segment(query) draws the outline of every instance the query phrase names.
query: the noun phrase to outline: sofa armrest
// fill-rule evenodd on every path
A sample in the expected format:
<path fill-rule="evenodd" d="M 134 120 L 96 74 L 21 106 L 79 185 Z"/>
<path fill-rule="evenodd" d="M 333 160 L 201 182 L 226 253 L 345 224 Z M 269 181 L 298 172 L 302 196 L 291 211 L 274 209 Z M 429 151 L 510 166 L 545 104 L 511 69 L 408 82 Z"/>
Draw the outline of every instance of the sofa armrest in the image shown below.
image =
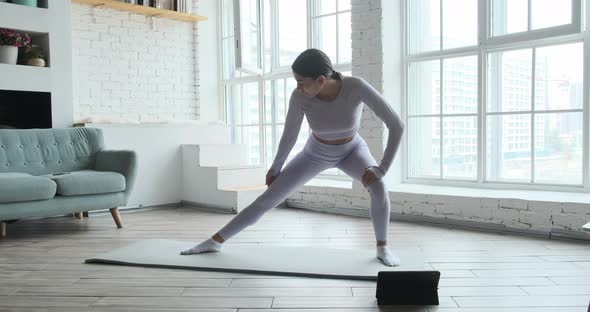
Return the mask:
<path fill-rule="evenodd" d="M 120 173 L 125 177 L 126 181 L 126 190 L 125 188 L 126 197 L 128 197 L 133 188 L 136 176 L 137 166 L 136 154 L 134 151 L 124 150 L 101 150 L 97 152 L 96 157 L 95 170 L 100 171 L 108 171 Z"/>

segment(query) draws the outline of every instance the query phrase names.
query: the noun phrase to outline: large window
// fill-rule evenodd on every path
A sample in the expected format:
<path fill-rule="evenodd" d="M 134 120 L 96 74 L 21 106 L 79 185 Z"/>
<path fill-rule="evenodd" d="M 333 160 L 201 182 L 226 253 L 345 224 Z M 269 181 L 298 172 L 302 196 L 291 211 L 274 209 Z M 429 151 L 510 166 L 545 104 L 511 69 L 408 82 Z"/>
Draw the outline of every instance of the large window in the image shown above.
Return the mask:
<path fill-rule="evenodd" d="M 351 40 L 350 0 L 222 0 L 221 4 L 223 13 L 222 20 L 223 80 L 226 121 L 231 130 L 232 143 L 247 144 L 249 152 L 249 161 L 253 164 L 263 164 L 269 166 L 273 161 L 283 130 L 290 94 L 296 86 L 296 82 L 292 76 L 290 66 L 299 53 L 310 47 L 322 49 L 329 55 L 336 70 L 350 75 Z M 301 150 L 309 134 L 309 128 L 304 120 L 298 140 L 288 159 Z M 323 175 L 345 176 L 337 170 L 328 170 Z M 243 13 L 237 16 L 233 13 L 239 11 Z M 256 39 L 261 38 L 260 45 Z"/>
<path fill-rule="evenodd" d="M 313 29 L 312 42 L 313 47 L 320 49 L 325 52 L 332 61 L 336 63 L 346 63 L 351 61 L 351 27 L 350 0 L 320 0 L 318 1 L 312 1 L 312 17 L 311 15 Z"/>
<path fill-rule="evenodd" d="M 588 145 L 588 133 L 584 131 L 587 108 L 583 90 L 587 88 L 583 73 L 585 32 L 582 28 L 581 0 L 561 0 L 557 6 L 556 1 L 542 0 L 406 0 L 406 49 L 405 64 L 407 133 L 406 138 L 406 181 L 437 182 L 444 184 L 483 183 L 497 184 L 504 183 L 527 185 L 534 188 L 551 187 L 588 187 Z"/>

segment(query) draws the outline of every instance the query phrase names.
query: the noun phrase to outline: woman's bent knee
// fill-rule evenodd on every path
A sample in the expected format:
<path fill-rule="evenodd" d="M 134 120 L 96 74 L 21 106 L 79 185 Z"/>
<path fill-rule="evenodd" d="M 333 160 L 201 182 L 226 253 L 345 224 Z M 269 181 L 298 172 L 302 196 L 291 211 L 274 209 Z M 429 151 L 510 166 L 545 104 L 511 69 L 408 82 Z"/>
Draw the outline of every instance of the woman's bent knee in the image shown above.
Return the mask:
<path fill-rule="evenodd" d="M 386 185 L 382 179 L 378 179 L 369 185 L 368 188 L 369 190 L 382 191 L 386 189 Z"/>

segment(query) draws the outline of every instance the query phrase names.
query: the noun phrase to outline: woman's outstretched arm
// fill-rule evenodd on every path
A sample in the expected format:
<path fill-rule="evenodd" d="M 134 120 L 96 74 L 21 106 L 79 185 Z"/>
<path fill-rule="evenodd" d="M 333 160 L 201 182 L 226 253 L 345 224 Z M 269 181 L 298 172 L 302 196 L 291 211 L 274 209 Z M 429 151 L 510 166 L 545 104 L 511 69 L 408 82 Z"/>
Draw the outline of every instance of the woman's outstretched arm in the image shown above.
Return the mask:
<path fill-rule="evenodd" d="M 377 168 L 376 172 L 372 170 L 378 178 L 382 178 L 387 173 L 400 146 L 405 126 L 401 118 L 387 103 L 382 95 L 362 78 L 357 78 L 357 89 L 358 95 L 363 102 L 372 109 L 375 113 L 385 124 L 389 131 L 387 143 L 381 162 Z"/>
<path fill-rule="evenodd" d="M 286 118 L 283 132 L 276 155 L 270 170 L 273 170 L 273 176 L 277 176 L 280 172 L 286 159 L 296 142 L 299 134 L 304 114 L 297 99 L 297 90 L 294 90 L 290 97 L 289 106 Z"/>

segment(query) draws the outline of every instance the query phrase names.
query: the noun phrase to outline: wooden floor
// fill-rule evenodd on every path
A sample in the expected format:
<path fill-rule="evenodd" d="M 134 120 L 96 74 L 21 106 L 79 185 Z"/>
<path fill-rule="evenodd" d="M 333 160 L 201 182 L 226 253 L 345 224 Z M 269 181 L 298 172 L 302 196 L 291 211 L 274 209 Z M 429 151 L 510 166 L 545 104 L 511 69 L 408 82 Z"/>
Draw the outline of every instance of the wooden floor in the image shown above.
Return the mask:
<path fill-rule="evenodd" d="M 83 263 L 86 258 L 146 238 L 163 238 L 197 242 L 208 237 L 234 216 L 185 208 L 170 208 L 121 213 L 125 228 L 117 230 L 109 212 L 82 220 L 67 218 L 21 221 L 8 226 L 8 236 L 0 241 L 0 311 L 122 311 L 303 312 L 418 311 L 461 312 L 498 312 L 503 311 L 530 312 L 585 312 L 590 298 L 590 243 L 554 240 L 472 231 L 392 221 L 390 228 L 390 243 L 394 250 L 422 251 L 429 267 L 441 271 L 440 306 L 418 307 L 377 308 L 375 297 L 375 282 L 321 279 L 142 268 Z M 318 213 L 302 210 L 281 208 L 273 210 L 258 223 L 231 240 L 230 244 L 261 245 L 307 245 L 352 248 L 374 244 L 372 228 L 368 219 Z"/>

